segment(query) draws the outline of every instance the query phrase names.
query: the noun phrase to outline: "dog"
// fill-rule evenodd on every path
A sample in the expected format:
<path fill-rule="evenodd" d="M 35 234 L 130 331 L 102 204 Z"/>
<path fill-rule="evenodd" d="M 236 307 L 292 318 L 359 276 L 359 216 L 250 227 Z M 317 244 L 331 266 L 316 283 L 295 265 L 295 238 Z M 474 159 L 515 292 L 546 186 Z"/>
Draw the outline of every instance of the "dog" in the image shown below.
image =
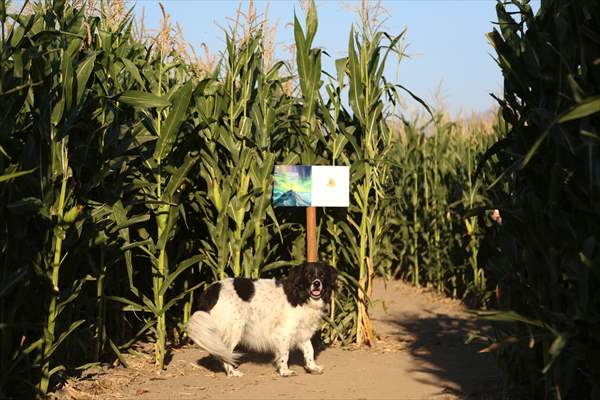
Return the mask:
<path fill-rule="evenodd" d="M 249 350 L 276 354 L 274 362 L 280 376 L 285 377 L 296 375 L 288 366 L 289 351 L 297 347 L 302 351 L 305 362 L 304 368 L 308 373 L 321 374 L 324 369 L 315 363 L 311 338 L 318 328 L 325 312 L 336 284 L 337 270 L 322 262 L 306 262 L 291 269 L 286 279 L 282 281 L 271 279 L 252 280 L 245 278 L 229 278 L 213 283 L 200 295 L 199 308 L 190 318 L 187 328 L 188 336 L 198 345 L 222 362 L 227 376 L 244 376 L 237 366 L 241 354 L 233 351 L 239 343 Z"/>

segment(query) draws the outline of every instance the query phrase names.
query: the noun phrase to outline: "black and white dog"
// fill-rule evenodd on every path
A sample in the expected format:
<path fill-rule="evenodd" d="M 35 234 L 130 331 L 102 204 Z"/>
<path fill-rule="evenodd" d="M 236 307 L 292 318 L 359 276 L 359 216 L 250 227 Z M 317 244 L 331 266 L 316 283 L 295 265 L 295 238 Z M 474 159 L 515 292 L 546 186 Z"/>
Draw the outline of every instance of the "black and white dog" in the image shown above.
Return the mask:
<path fill-rule="evenodd" d="M 192 315 L 187 327 L 189 336 L 194 342 L 221 361 L 228 376 L 240 376 L 244 375 L 237 369 L 237 362 L 241 354 L 233 352 L 238 343 L 250 350 L 275 353 L 275 363 L 279 374 L 284 377 L 296 374 L 288 368 L 289 351 L 297 347 L 303 352 L 306 370 L 311 373 L 322 373 L 324 369 L 315 363 L 311 338 L 318 328 L 324 314 L 337 278 L 337 271 L 325 263 L 313 262 L 293 267 L 285 280 L 261 279 L 254 281 L 244 278 L 230 278 L 214 283 L 203 292 L 200 298 L 199 310 Z"/>

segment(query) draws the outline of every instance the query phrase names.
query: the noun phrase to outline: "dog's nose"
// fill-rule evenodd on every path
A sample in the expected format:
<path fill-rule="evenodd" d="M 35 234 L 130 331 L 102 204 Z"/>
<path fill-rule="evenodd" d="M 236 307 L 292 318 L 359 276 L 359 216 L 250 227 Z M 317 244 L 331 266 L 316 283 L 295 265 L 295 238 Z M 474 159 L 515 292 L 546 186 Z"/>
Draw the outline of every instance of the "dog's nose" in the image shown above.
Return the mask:
<path fill-rule="evenodd" d="M 313 281 L 313 284 L 315 288 L 320 288 L 321 286 L 321 282 L 318 278 L 317 280 Z"/>

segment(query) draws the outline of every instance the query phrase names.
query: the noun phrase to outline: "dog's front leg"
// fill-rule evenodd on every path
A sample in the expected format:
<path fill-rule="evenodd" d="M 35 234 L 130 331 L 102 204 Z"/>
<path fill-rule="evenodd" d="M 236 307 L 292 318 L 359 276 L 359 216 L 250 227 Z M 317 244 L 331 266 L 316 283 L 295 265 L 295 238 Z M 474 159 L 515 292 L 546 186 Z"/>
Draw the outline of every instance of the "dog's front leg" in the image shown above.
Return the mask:
<path fill-rule="evenodd" d="M 283 377 L 287 377 L 296 375 L 296 372 L 288 368 L 288 364 L 289 352 L 289 345 L 288 347 L 282 348 L 277 349 L 276 357 L 275 361 L 277 369 L 279 375 Z"/>
<path fill-rule="evenodd" d="M 323 368 L 315 363 L 314 358 L 314 352 L 312 344 L 310 339 L 301 344 L 301 348 L 305 361 L 305 370 L 310 373 L 315 374 L 323 374 Z"/>

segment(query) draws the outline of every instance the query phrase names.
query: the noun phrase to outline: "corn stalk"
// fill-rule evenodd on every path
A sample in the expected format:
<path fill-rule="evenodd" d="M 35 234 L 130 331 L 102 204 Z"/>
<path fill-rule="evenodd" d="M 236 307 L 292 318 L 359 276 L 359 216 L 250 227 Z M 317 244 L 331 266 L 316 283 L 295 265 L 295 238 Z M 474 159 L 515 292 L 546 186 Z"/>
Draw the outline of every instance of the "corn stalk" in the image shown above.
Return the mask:
<path fill-rule="evenodd" d="M 358 305 L 356 339 L 357 344 L 373 344 L 373 333 L 367 310 L 375 271 L 374 262 L 380 245 L 383 220 L 381 206 L 385 197 L 384 192 L 388 177 L 385 161 L 388 149 L 390 131 L 387 122 L 387 116 L 383 97 L 394 93 L 394 88 L 385 81 L 384 73 L 387 57 L 401 39 L 402 34 L 393 38 L 387 37 L 389 41 L 387 49 L 382 46 L 385 35 L 381 32 L 371 32 L 367 26 L 363 26 L 360 32 L 351 29 L 349 40 L 348 55 L 346 62 L 346 71 L 349 80 L 348 93 L 356 129 L 349 139 L 354 146 L 355 155 L 352 160 L 351 176 L 353 176 L 351 195 L 356 202 L 356 212 L 348 215 L 348 222 L 355 229 L 358 240 L 356 259 L 358 266 Z M 355 214 L 359 221 L 353 218 Z"/>

